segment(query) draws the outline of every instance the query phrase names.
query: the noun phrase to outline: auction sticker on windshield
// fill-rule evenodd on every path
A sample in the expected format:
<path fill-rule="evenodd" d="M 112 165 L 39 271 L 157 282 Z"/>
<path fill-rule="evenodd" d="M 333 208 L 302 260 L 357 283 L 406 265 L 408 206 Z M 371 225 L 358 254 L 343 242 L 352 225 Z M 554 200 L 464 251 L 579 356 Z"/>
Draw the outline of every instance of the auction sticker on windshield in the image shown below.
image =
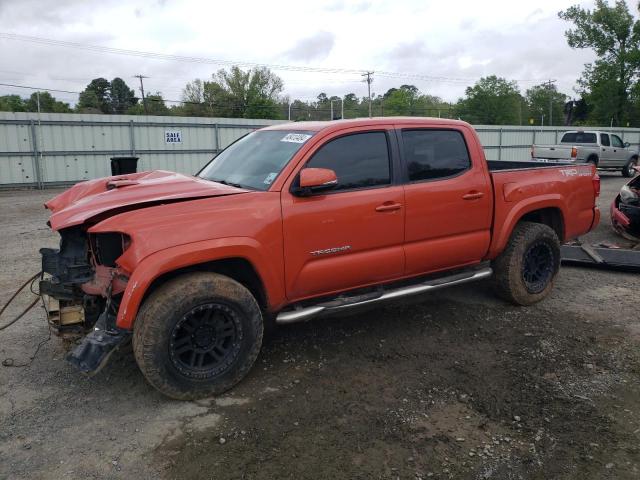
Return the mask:
<path fill-rule="evenodd" d="M 283 142 L 298 143 L 302 143 L 306 142 L 310 137 L 311 139 L 311 135 L 307 134 L 289 133 L 280 140 Z"/>
<path fill-rule="evenodd" d="M 263 183 L 269 185 L 270 185 L 277 176 L 277 172 L 273 172 L 268 174 Z"/>

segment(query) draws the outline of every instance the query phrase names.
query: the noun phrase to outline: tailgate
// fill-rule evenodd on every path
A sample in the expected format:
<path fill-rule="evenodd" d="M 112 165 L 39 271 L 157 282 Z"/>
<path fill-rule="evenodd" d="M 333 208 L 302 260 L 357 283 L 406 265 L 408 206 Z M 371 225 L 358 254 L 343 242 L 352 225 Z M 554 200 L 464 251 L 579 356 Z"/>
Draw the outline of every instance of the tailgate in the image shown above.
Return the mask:
<path fill-rule="evenodd" d="M 533 145 L 531 154 L 532 158 L 539 161 L 568 160 L 572 158 L 572 147 L 563 145 Z"/>

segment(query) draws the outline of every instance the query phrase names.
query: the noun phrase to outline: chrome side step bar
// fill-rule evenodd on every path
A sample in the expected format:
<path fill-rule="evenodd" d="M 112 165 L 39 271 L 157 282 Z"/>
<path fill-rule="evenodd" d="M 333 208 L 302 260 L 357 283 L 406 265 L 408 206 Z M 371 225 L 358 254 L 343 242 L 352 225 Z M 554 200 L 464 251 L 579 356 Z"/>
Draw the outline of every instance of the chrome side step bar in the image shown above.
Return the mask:
<path fill-rule="evenodd" d="M 285 324 L 308 320 L 317 316 L 342 311 L 347 309 L 399 298 L 402 297 L 420 294 L 447 287 L 479 280 L 490 277 L 493 272 L 489 266 L 475 271 L 468 271 L 434 279 L 413 285 L 387 290 L 381 289 L 370 294 L 358 295 L 351 298 L 338 299 L 307 307 L 300 307 L 296 309 L 280 312 L 276 318 L 276 323 Z"/>

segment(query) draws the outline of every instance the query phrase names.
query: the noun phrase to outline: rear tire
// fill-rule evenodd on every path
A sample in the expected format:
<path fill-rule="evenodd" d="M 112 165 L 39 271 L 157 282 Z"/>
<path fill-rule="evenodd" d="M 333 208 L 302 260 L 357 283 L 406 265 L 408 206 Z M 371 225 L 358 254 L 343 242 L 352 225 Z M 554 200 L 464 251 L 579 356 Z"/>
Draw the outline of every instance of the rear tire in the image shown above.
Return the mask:
<path fill-rule="evenodd" d="M 633 168 L 637 163 L 637 159 L 635 158 L 631 158 L 625 165 L 622 170 L 622 176 L 626 178 L 630 178 L 634 176 L 636 172 L 637 171 Z"/>
<path fill-rule="evenodd" d="M 259 353 L 263 336 L 263 321 L 259 305 L 248 289 L 231 278 L 215 273 L 198 272 L 183 275 L 171 280 L 154 291 L 144 303 L 138 315 L 134 328 L 133 339 L 134 355 L 142 372 L 151 385 L 164 394 L 174 399 L 189 400 L 220 394 L 230 389 L 243 379 L 252 366 Z"/>
<path fill-rule="evenodd" d="M 592 163 L 593 165 L 597 167 L 598 165 L 598 157 L 595 155 L 591 155 L 591 156 L 587 158 L 586 162 L 588 163 Z"/>
<path fill-rule="evenodd" d="M 560 263 L 560 243 L 554 230 L 543 224 L 528 222 L 520 222 L 515 228 L 506 248 L 498 258 L 493 262 L 494 274 L 493 280 L 495 293 L 502 298 L 516 305 L 530 305 L 540 301 L 549 295 L 553 287 Z"/>

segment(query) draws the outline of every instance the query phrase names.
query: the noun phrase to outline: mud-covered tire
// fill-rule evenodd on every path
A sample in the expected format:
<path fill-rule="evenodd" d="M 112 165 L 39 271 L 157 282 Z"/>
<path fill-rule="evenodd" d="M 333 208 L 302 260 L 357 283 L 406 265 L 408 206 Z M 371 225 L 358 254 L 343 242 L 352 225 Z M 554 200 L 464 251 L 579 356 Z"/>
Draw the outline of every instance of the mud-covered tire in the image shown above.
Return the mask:
<path fill-rule="evenodd" d="M 554 230 L 543 224 L 528 222 L 520 222 L 515 228 L 506 248 L 502 253 L 493 263 L 494 274 L 493 281 L 494 290 L 498 296 L 517 305 L 531 305 L 544 299 L 551 292 L 560 264 L 560 243 Z M 538 267 L 534 266 L 539 263 Z"/>
<path fill-rule="evenodd" d="M 638 160 L 636 158 L 632 158 L 626 163 L 621 172 L 622 172 L 622 176 L 626 178 L 630 178 L 634 176 L 636 172 L 634 168 L 633 168 Z"/>
<path fill-rule="evenodd" d="M 260 351 L 263 335 L 263 323 L 261 311 L 257 302 L 248 289 L 231 278 L 216 273 L 198 272 L 182 275 L 171 280 L 157 289 L 146 299 L 139 312 L 134 326 L 133 339 L 134 354 L 141 371 L 152 386 L 171 398 L 183 400 L 191 400 L 220 394 L 230 389 L 244 378 L 252 366 Z"/>

